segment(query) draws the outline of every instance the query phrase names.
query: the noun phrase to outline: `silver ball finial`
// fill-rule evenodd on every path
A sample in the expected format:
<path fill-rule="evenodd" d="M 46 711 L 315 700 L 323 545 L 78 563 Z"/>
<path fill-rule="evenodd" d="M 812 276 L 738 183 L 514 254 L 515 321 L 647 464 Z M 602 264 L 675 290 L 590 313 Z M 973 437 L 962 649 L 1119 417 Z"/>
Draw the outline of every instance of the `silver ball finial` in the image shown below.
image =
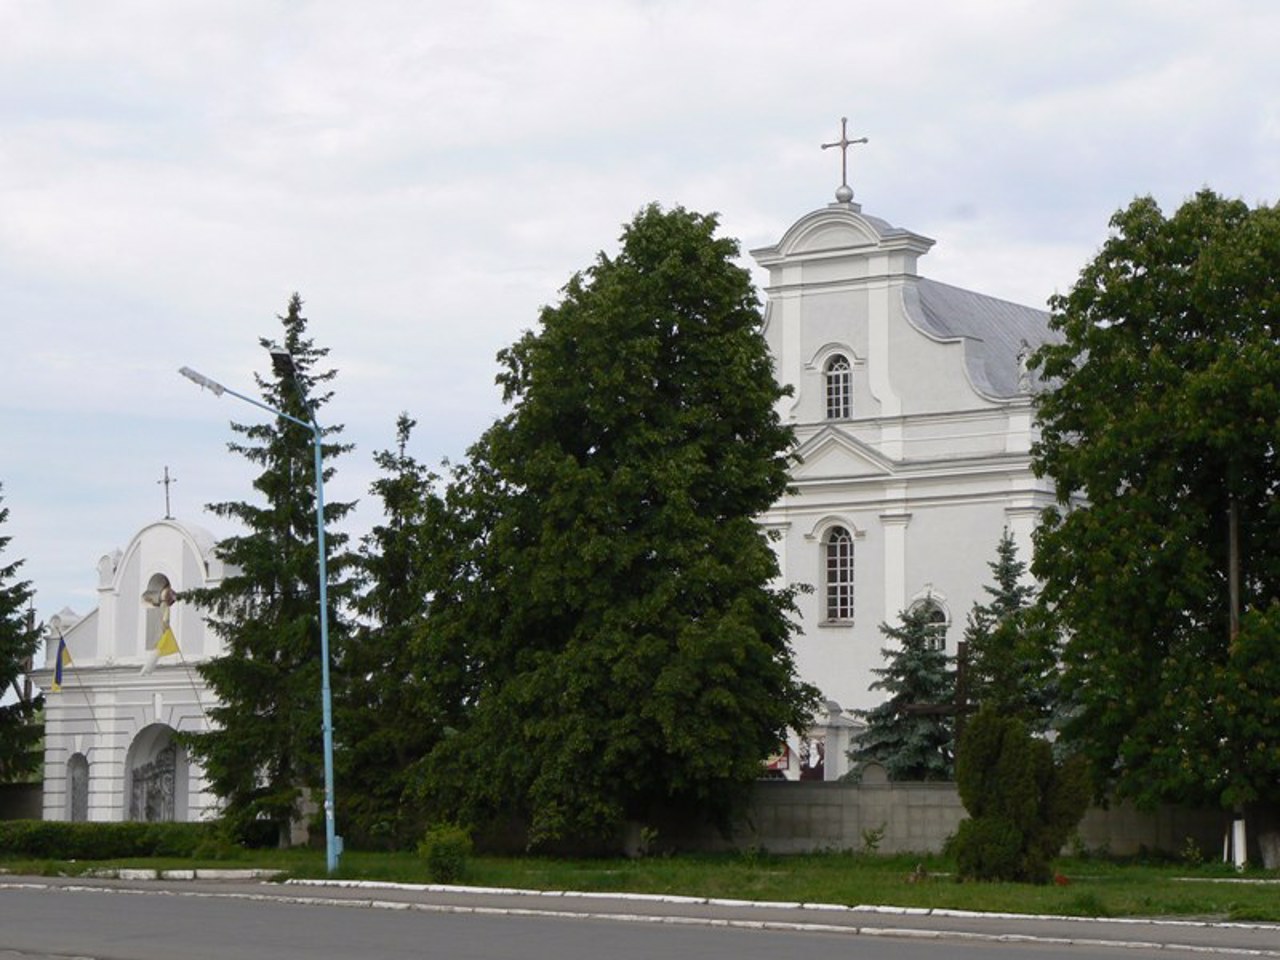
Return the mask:
<path fill-rule="evenodd" d="M 853 197 L 853 190 L 847 184 L 843 184 L 835 190 L 835 196 L 838 203 L 850 203 Z"/>

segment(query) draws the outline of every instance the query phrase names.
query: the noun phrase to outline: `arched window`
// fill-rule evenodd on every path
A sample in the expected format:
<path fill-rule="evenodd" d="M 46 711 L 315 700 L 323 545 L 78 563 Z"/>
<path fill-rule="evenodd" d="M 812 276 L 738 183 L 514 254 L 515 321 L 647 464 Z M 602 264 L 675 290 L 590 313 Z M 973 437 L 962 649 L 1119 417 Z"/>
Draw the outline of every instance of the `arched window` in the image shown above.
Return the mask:
<path fill-rule="evenodd" d="M 946 644 L 946 634 L 950 621 L 947 611 L 938 601 L 931 597 L 927 597 L 916 602 L 912 607 L 913 612 L 922 615 L 925 621 L 931 628 L 931 644 L 934 649 L 944 649 Z"/>
<path fill-rule="evenodd" d="M 149 580 L 147 589 L 142 595 L 142 602 L 145 607 L 145 626 L 144 649 L 149 651 L 155 649 L 162 634 L 169 625 L 170 608 L 176 600 L 176 595 L 168 578 L 164 574 L 156 573 Z"/>
<path fill-rule="evenodd" d="M 827 533 L 824 542 L 826 610 L 826 621 L 852 621 L 854 612 L 854 573 L 853 538 L 848 530 L 843 527 L 835 526 Z"/>
<path fill-rule="evenodd" d="M 848 419 L 852 413 L 852 367 L 847 357 L 842 354 L 835 354 L 826 362 L 825 373 L 826 419 Z"/>
<path fill-rule="evenodd" d="M 74 822 L 83 822 L 88 820 L 89 765 L 86 757 L 81 753 L 75 753 L 69 760 L 67 766 L 67 819 Z"/>

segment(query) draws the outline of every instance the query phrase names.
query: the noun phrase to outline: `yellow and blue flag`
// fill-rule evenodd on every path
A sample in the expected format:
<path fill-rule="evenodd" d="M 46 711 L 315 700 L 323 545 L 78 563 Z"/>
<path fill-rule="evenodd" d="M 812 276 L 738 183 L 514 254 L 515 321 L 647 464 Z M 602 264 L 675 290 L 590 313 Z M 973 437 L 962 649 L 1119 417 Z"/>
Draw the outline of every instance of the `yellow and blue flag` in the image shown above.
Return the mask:
<path fill-rule="evenodd" d="M 59 637 L 59 641 L 58 650 L 55 661 L 55 671 L 52 685 L 51 692 L 60 692 L 63 678 L 63 667 L 72 665 L 72 659 L 63 637 Z"/>

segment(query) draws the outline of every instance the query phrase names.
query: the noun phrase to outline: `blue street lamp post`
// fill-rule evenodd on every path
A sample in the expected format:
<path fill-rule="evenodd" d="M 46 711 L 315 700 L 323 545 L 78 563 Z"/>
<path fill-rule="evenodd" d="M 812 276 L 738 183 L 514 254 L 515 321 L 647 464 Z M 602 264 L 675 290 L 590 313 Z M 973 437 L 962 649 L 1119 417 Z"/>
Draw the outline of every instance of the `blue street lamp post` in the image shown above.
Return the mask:
<path fill-rule="evenodd" d="M 335 833 L 335 815 L 330 664 L 328 632 L 327 587 L 322 455 L 322 432 L 312 410 L 312 419 L 309 423 L 251 397 L 233 390 L 185 366 L 178 371 L 186 378 L 219 396 L 226 393 L 309 430 L 313 436 L 315 477 L 322 682 L 322 728 L 323 734 L 326 848 L 327 870 L 331 875 L 337 871 L 343 841 Z M 292 358 L 285 353 L 272 353 L 277 373 L 296 376 Z"/>

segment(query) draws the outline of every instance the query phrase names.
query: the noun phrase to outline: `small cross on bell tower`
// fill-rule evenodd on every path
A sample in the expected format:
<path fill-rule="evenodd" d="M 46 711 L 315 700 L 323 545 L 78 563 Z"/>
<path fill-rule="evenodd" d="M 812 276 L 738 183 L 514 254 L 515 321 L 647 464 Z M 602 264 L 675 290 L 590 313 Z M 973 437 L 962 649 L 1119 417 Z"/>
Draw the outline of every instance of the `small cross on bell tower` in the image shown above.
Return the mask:
<path fill-rule="evenodd" d="M 171 484 L 176 483 L 177 479 L 170 476 L 167 464 L 164 468 L 164 474 L 162 478 L 156 482 L 163 485 L 165 489 L 165 512 L 164 519 L 169 520 L 173 519 L 171 514 L 170 491 Z"/>

